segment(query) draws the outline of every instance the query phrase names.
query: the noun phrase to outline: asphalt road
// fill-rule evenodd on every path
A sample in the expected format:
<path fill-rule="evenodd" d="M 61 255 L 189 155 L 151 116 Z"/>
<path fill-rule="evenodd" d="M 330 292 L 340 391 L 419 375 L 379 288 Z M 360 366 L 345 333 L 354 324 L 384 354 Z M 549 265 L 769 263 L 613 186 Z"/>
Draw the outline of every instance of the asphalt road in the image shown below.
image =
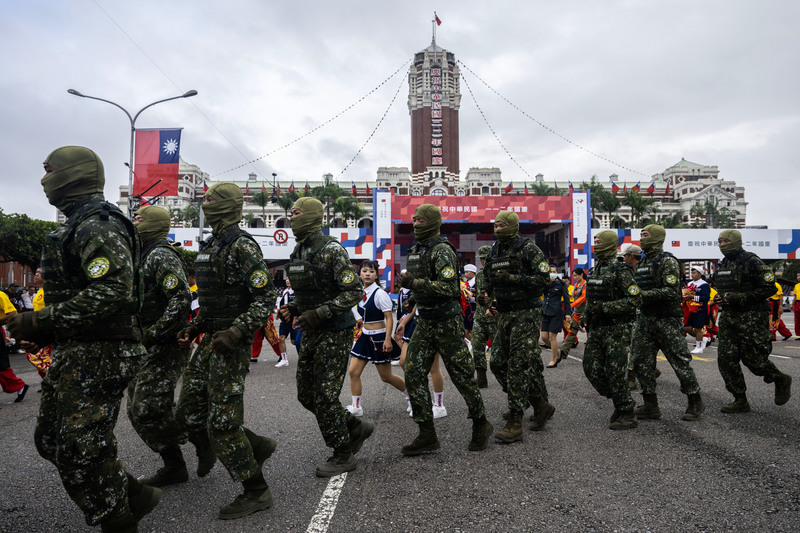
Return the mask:
<path fill-rule="evenodd" d="M 274 368 L 275 356 L 265 350 L 260 363 L 251 365 L 246 392 L 246 424 L 258 433 L 275 437 L 280 446 L 264 468 L 276 504 L 270 509 L 239 520 L 222 522 L 216 518 L 218 509 L 233 499 L 239 490 L 219 462 L 209 476 L 165 489 L 160 505 L 139 524 L 142 532 L 267 531 L 371 532 L 508 531 L 621 532 L 743 531 L 800 532 L 800 341 L 796 338 L 774 344 L 772 359 L 779 368 L 795 377 L 794 397 L 782 408 L 773 404 L 774 388 L 745 371 L 752 412 L 744 415 L 722 415 L 720 407 L 731 400 L 717 371 L 715 344 L 694 361 L 707 411 L 699 422 L 679 421 L 687 403 L 667 362 L 660 358 L 659 400 L 663 416 L 661 421 L 643 421 L 635 431 L 611 432 L 606 426 L 613 406 L 594 391 L 581 371 L 582 343 L 567 361 L 545 372 L 551 400 L 558 410 L 544 432 L 525 431 L 525 442 L 511 445 L 492 444 L 485 452 L 467 452 L 471 431 L 464 402 L 447 379 L 445 398 L 448 416 L 435 422 L 442 448 L 438 453 L 412 458 L 402 457 L 399 447 L 415 438 L 416 426 L 406 414 L 403 395 L 380 381 L 375 370 L 368 367 L 363 375 L 365 416 L 377 424 L 376 431 L 358 455 L 359 470 L 330 481 L 314 477 L 314 467 L 329 456 L 313 417 L 297 403 L 294 377 L 296 354 L 291 351 L 289 368 Z M 32 386 L 24 402 L 13 404 L 13 395 L 0 395 L 0 525 L 1 532 L 33 532 L 92 531 L 64 491 L 55 468 L 37 455 L 32 438 L 38 406 L 39 378 L 22 356 L 12 356 L 12 368 Z M 134 475 L 148 475 L 159 466 L 159 458 L 142 444 L 125 416 L 124 407 L 116 429 L 121 460 Z M 502 426 L 501 413 L 506 409 L 504 395 L 490 374 L 490 388 L 483 391 L 488 415 L 497 430 Z M 183 449 L 192 473 L 197 462 L 189 445 Z M 350 403 L 349 387 L 345 381 L 342 403 Z M 791 314 L 783 314 L 792 331 Z"/>

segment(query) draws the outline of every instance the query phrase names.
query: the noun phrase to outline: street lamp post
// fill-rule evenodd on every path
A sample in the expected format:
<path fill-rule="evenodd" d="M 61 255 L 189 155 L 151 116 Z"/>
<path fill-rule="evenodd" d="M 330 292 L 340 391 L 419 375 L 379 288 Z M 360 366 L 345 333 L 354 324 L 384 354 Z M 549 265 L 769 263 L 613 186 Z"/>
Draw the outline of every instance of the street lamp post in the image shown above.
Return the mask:
<path fill-rule="evenodd" d="M 171 97 L 155 101 L 143 107 L 134 116 L 120 105 L 112 101 L 97 97 L 83 94 L 74 89 L 68 89 L 68 93 L 79 97 L 97 100 L 108 103 L 122 110 L 129 119 L 131 128 L 130 139 L 130 149 L 128 167 L 129 171 L 128 194 L 128 216 L 131 217 L 133 212 L 132 197 L 133 180 L 134 174 L 133 167 L 134 147 L 135 123 L 140 114 L 148 108 L 160 103 L 172 100 L 191 97 L 198 94 L 196 90 L 190 90 L 181 95 Z"/>

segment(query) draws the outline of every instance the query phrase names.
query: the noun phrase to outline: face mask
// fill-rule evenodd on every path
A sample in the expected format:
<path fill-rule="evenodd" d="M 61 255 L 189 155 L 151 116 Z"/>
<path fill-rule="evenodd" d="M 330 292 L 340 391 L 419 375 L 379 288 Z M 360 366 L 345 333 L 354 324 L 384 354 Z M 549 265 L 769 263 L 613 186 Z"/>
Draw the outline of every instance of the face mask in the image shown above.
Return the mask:
<path fill-rule="evenodd" d="M 495 221 L 505 223 L 507 227 L 497 228 L 494 229 L 494 233 L 499 242 L 504 243 L 509 242 L 519 234 L 519 218 L 516 213 L 509 211 L 500 211 L 496 217 Z"/>
<path fill-rule="evenodd" d="M 599 259 L 607 259 L 615 257 L 617 249 L 618 239 L 616 232 L 609 230 L 604 230 L 596 235 L 596 237 L 600 242 L 594 246 L 594 251 Z"/>
<path fill-rule="evenodd" d="M 292 208 L 302 211 L 301 215 L 291 216 L 290 225 L 295 237 L 296 242 L 301 243 L 306 240 L 309 236 L 321 230 L 322 223 L 323 209 L 322 203 L 316 199 L 308 197 L 299 198 L 294 204 Z"/>
<path fill-rule="evenodd" d="M 640 245 L 645 252 L 652 252 L 662 247 L 666 234 L 665 230 L 661 225 L 652 224 L 643 228 L 643 230 L 648 232 L 650 236 L 640 238 Z"/>
<path fill-rule="evenodd" d="M 223 182 L 212 185 L 205 194 L 215 200 L 202 205 L 203 212 L 214 233 L 220 233 L 223 229 L 239 223 L 242 219 L 243 197 L 241 189 L 233 183 L 227 183 Z"/>
<path fill-rule="evenodd" d="M 170 218 L 168 213 L 165 209 L 155 206 L 146 206 L 137 210 L 135 214 L 141 216 L 142 220 L 135 224 L 137 232 L 139 233 L 142 243 L 145 247 L 156 240 L 165 239 L 169 231 L 170 225 Z"/>
<path fill-rule="evenodd" d="M 41 179 L 42 186 L 50 204 L 63 211 L 78 199 L 94 194 L 102 194 L 104 186 L 104 168 L 101 160 L 93 151 L 87 148 L 76 146 L 66 146 L 54 150 L 43 162 L 55 169 Z"/>
<path fill-rule="evenodd" d="M 558 274 L 554 273 L 550 273 L 549 275 L 552 282 L 558 278 Z"/>
<path fill-rule="evenodd" d="M 415 211 L 414 216 L 418 218 L 424 218 L 425 222 L 414 224 L 413 228 L 416 241 L 423 242 L 433 238 L 440 234 L 441 220 L 441 213 L 437 206 L 430 204 L 421 204 Z"/>

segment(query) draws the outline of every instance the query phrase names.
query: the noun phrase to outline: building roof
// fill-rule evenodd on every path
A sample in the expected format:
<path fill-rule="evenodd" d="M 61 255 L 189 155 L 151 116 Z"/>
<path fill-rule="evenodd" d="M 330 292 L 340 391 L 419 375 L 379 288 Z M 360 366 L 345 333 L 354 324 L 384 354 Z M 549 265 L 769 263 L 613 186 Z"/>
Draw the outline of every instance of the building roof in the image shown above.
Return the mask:
<path fill-rule="evenodd" d="M 683 157 L 680 161 L 668 169 L 680 167 L 684 168 L 697 169 L 703 168 L 706 165 L 703 165 L 685 160 Z"/>

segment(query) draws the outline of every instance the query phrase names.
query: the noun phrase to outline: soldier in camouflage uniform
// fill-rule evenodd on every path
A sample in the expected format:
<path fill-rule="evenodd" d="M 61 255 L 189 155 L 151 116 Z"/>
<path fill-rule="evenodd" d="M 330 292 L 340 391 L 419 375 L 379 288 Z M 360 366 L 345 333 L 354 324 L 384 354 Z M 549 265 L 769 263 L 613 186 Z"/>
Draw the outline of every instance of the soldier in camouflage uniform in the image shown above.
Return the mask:
<path fill-rule="evenodd" d="M 315 470 L 318 477 L 330 477 L 357 469 L 355 454 L 374 430 L 374 424 L 355 417 L 341 405 L 339 398 L 348 366 L 355 322 L 352 309 L 364 295 L 363 284 L 356 274 L 346 250 L 332 237 L 324 235 L 321 230 L 323 207 L 319 200 L 307 196 L 297 200 L 291 209 L 291 227 L 297 243 L 285 268 L 296 297 L 294 301 L 280 308 L 279 312 L 283 321 L 290 322 L 295 318 L 303 334 L 298 356 L 298 367 L 296 376 L 298 399 L 303 406 L 314 414 L 327 446 L 334 449 L 333 456 Z"/>
<path fill-rule="evenodd" d="M 415 241 L 408 253 L 407 271 L 400 277 L 401 287 L 412 289 L 418 312 L 415 329 L 409 343 L 405 364 L 405 379 L 412 406 L 413 419 L 419 426 L 419 435 L 412 443 L 401 448 L 404 455 L 416 455 L 440 448 L 434 427 L 431 400 L 427 377 L 438 351 L 455 386 L 467 403 L 469 416 L 473 421 L 473 433 L 468 448 L 471 452 L 486 449 L 493 428 L 486 418 L 483 400 L 474 378 L 474 363 L 465 342 L 460 303 L 460 288 L 457 273 L 457 254 L 452 244 L 440 235 L 441 213 L 438 207 L 430 204 L 422 204 L 416 210 L 413 218 Z"/>
<path fill-rule="evenodd" d="M 155 474 L 141 481 L 145 484 L 158 487 L 187 481 L 189 477 L 179 445 L 186 441 L 185 435 L 176 424 L 173 408 L 175 386 L 183 371 L 191 349 L 178 347 L 175 340 L 177 333 L 187 325 L 190 311 L 191 295 L 179 253 L 166 239 L 170 224 L 170 215 L 165 209 L 153 205 L 136 210 L 134 222 L 142 243 L 142 253 L 140 274 L 145 293 L 140 314 L 143 330 L 143 343 L 148 352 L 136 377 L 128 386 L 128 415 L 135 430 L 150 449 L 161 455 L 165 465 Z"/>
<path fill-rule="evenodd" d="M 633 271 L 629 266 L 616 260 L 618 238 L 614 231 L 606 230 L 595 235 L 594 250 L 598 260 L 587 281 L 587 304 L 586 313 L 581 319 L 581 324 L 587 324 L 588 336 L 584 351 L 583 368 L 585 374 L 593 386 L 602 396 L 612 399 L 615 408 L 610 420 L 609 429 L 620 430 L 637 428 L 638 423 L 634 410 L 634 405 L 626 379 L 626 372 L 632 323 L 641 300 L 640 289 L 636 284 Z"/>
<path fill-rule="evenodd" d="M 757 255 L 743 250 L 741 234 L 738 230 L 723 230 L 719 236 L 719 246 L 724 258 L 712 278 L 712 283 L 718 292 L 715 301 L 721 308 L 719 324 L 718 366 L 728 391 L 734 395 L 734 401 L 722 407 L 723 413 L 745 413 L 751 411 L 746 395 L 746 386 L 741 366 L 741 362 L 755 375 L 762 376 L 766 383 L 775 383 L 775 404 L 782 405 L 789 401 L 792 377 L 781 372 L 768 358 L 772 348 L 769 327 L 768 299 L 775 291 L 775 276 Z"/>
<path fill-rule="evenodd" d="M 88 525 L 101 525 L 103 531 L 134 532 L 140 519 L 158 504 L 161 489 L 145 486 L 125 472 L 118 458 L 114 429 L 125 388 L 134 377 L 144 354 L 137 314 L 140 301 L 138 275 L 140 245 L 134 227 L 113 204 L 103 201 L 104 174 L 102 162 L 94 152 L 84 147 L 68 146 L 54 150 L 45 160 L 42 184 L 49 202 L 65 214 L 68 220 L 46 238 L 42 260 L 44 284 L 48 305 L 39 311 L 17 315 L 8 322 L 14 337 L 43 347 L 57 340 L 59 352 L 42 384 L 42 395 L 34 440 L 41 456 L 56 465 L 67 493 L 84 513 Z"/>
<path fill-rule="evenodd" d="M 529 403 L 535 408 L 531 429 L 537 431 L 543 429 L 546 422 L 555 413 L 555 408 L 547 402 L 547 393 L 544 383 L 541 350 L 538 344 L 541 321 L 542 291 L 548 281 L 550 268 L 541 250 L 532 241 L 519 235 L 519 216 L 510 211 L 499 211 L 494 224 L 494 232 L 497 239 L 488 256 L 485 267 L 486 277 L 486 290 L 482 296 L 483 303 L 489 303 L 489 295 L 493 293 L 498 313 L 497 326 L 492 345 L 491 368 L 507 395 L 509 409 L 506 426 L 494 436 L 497 440 L 506 444 L 524 440 L 521 425 L 523 413 Z"/>
<path fill-rule="evenodd" d="M 483 268 L 477 273 L 475 287 L 476 309 L 473 322 L 472 339 L 473 358 L 476 372 L 476 380 L 479 388 L 488 388 L 486 346 L 489 339 L 494 337 L 497 321 L 496 316 L 486 316 L 490 305 L 482 303 L 480 295 L 486 292 L 486 275 Z M 482 267 L 491 249 L 490 244 L 479 247 L 478 254 Z M 489 301 L 493 298 L 489 295 Z"/>
<path fill-rule="evenodd" d="M 696 421 L 704 410 L 698 382 L 690 363 L 692 359 L 688 349 L 683 328 L 681 302 L 680 267 L 676 258 L 662 249 L 666 233 L 661 225 L 652 224 L 642 228 L 640 240 L 645 256 L 635 270 L 636 282 L 641 292 L 641 303 L 633 331 L 631 347 L 633 369 L 641 384 L 644 403 L 635 410 L 638 419 L 661 419 L 656 392 L 656 355 L 660 349 L 675 372 L 681 384 L 681 391 L 688 396 L 688 406 L 681 418 L 686 421 Z"/>
<path fill-rule="evenodd" d="M 263 263 L 260 247 L 250 235 L 238 227 L 242 217 L 243 198 L 241 189 L 233 183 L 215 183 L 206 193 L 202 209 L 213 231 L 211 238 L 202 242 L 195 260 L 195 271 L 201 308 L 199 314 L 178 336 L 180 346 L 187 349 L 198 333 L 206 333 L 188 363 L 183 378 L 183 385 L 176 410 L 176 419 L 198 450 L 198 475 L 202 477 L 210 471 L 214 460 L 207 455 L 209 445 L 228 471 L 234 481 L 242 483 L 244 490 L 232 503 L 220 509 L 219 519 L 237 519 L 272 506 L 272 497 L 262 472 L 263 464 L 276 448 L 275 440 L 257 435 L 243 425 L 245 376 L 249 368 L 251 342 L 256 330 L 266 323 L 271 313 L 276 294 L 272 280 Z"/>

